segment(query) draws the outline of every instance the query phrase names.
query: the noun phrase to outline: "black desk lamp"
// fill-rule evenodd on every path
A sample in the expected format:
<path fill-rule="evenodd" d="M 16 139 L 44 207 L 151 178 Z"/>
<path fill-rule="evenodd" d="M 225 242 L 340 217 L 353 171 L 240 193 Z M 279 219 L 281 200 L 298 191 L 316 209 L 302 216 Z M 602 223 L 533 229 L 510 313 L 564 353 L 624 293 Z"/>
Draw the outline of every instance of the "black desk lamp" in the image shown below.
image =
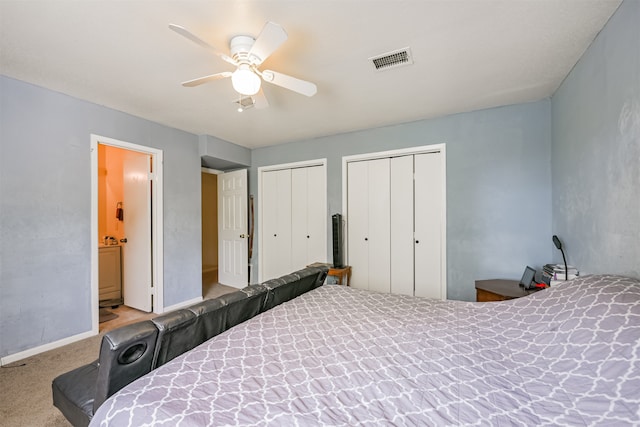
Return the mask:
<path fill-rule="evenodd" d="M 565 280 L 568 280 L 568 272 L 566 258 L 564 252 L 562 248 L 562 245 L 557 235 L 553 235 L 552 239 L 554 244 L 556 248 L 560 250 L 562 254 L 565 268 Z"/>

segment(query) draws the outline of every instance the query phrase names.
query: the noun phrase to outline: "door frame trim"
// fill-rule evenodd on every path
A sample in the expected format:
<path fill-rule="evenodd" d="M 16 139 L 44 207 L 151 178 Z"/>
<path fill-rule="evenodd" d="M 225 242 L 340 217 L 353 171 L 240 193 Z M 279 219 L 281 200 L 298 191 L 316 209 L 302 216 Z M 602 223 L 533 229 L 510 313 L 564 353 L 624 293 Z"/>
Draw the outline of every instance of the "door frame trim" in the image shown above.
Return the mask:
<path fill-rule="evenodd" d="M 442 204 L 441 221 L 441 269 L 442 273 L 441 292 L 445 300 L 447 297 L 447 242 L 446 238 L 447 234 L 446 211 L 446 143 L 440 143 L 431 145 L 411 147 L 407 148 L 346 156 L 342 157 L 342 206 L 343 218 L 345 226 L 344 236 L 348 236 L 348 193 L 348 164 L 352 162 L 373 160 L 377 159 L 438 152 L 441 154 Z M 344 238 L 344 249 L 345 261 L 348 265 L 348 238 Z"/>
<path fill-rule="evenodd" d="M 262 182 L 262 173 L 272 171 L 317 166 L 321 166 L 323 169 L 324 180 L 323 178 L 324 188 L 323 196 L 325 216 L 327 212 L 327 158 L 323 158 L 275 165 L 257 167 L 258 183 L 258 213 L 257 217 L 258 235 L 258 282 L 260 283 L 264 281 L 262 265 L 263 261 L 263 225 L 262 227 L 263 213 Z M 327 222 L 330 219 L 325 219 L 325 236 L 328 229 Z M 325 253 L 327 246 L 327 240 L 325 240 Z M 328 235 L 326 239 L 331 238 Z"/>
<path fill-rule="evenodd" d="M 98 251 L 98 144 L 110 146 L 151 155 L 154 170 L 152 174 L 152 249 L 152 280 L 153 312 L 159 314 L 164 312 L 163 289 L 163 193 L 163 151 L 158 149 L 102 136 L 91 134 L 90 139 L 91 167 L 91 250 L 91 294 L 92 332 L 96 335 L 99 331 L 99 314 Z"/>

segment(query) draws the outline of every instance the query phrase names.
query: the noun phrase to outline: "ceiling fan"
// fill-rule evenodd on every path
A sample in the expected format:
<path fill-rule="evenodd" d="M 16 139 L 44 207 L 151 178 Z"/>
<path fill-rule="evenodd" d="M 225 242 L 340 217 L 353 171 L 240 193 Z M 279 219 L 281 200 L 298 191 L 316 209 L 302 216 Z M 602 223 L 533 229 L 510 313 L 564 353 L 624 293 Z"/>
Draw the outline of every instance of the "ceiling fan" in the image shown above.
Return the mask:
<path fill-rule="evenodd" d="M 208 49 L 225 61 L 235 66 L 236 70 L 232 72 L 226 71 L 183 82 L 183 86 L 190 87 L 225 78 L 231 77 L 233 88 L 242 96 L 254 97 L 253 104 L 256 108 L 263 108 L 269 105 L 261 88 L 261 80 L 310 97 L 317 92 L 316 84 L 271 70 L 259 70 L 258 68 L 288 37 L 284 29 L 278 24 L 271 22 L 267 22 L 256 39 L 250 36 L 242 35 L 233 36 L 230 41 L 230 54 L 228 55 L 216 49 L 180 25 L 169 24 L 170 29 L 201 46 Z"/>

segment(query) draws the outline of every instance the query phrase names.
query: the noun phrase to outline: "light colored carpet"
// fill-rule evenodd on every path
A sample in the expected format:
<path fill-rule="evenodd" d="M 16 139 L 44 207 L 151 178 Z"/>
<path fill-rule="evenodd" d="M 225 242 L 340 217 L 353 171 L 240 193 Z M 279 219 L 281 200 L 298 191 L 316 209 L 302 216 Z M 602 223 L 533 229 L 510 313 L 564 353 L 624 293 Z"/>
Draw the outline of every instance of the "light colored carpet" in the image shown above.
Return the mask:
<path fill-rule="evenodd" d="M 99 324 L 100 335 L 92 337 L 3 366 L 0 370 L 0 426 L 7 427 L 69 427 L 70 425 L 59 410 L 53 406 L 51 384 L 54 378 L 61 374 L 93 361 L 98 357 L 101 340 L 105 332 L 136 321 L 152 318 L 155 314 L 142 312 L 125 306 L 110 310 L 119 316 L 116 319 Z M 203 287 L 204 298 L 214 298 L 237 289 L 223 285 L 210 283 Z"/>
<path fill-rule="evenodd" d="M 205 286 L 203 290 L 204 294 L 204 299 L 212 299 L 231 292 L 237 291 L 238 289 L 229 286 L 218 284 L 214 284 L 209 286 Z"/>
<path fill-rule="evenodd" d="M 52 404 L 51 382 L 56 376 L 85 364 L 89 363 L 97 358 L 102 334 L 73 343 L 63 347 L 33 356 L 0 368 L 0 424 L 6 426 L 66 426 L 70 425 L 64 417 Z"/>

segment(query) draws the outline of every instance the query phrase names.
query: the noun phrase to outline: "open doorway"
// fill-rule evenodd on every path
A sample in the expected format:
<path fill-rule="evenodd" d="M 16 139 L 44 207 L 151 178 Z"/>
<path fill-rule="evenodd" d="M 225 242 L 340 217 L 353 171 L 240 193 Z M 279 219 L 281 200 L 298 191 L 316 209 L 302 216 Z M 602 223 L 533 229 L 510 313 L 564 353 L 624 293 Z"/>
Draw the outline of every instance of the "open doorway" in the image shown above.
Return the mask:
<path fill-rule="evenodd" d="M 235 262 L 235 256 L 228 256 L 230 252 L 234 255 L 234 251 L 225 250 L 229 243 L 225 233 L 228 233 L 229 226 L 246 220 L 246 204 L 236 203 L 229 206 L 224 197 L 225 190 L 220 190 L 220 185 L 224 183 L 226 178 L 233 174 L 203 167 L 201 171 L 202 245 L 202 291 L 203 299 L 214 298 L 221 295 L 232 292 L 246 285 L 246 279 L 239 285 L 229 280 L 229 266 Z M 236 206 L 238 210 L 244 209 L 244 214 L 230 220 L 229 213 L 236 211 L 231 208 Z M 233 235 L 237 234 L 240 240 L 246 240 L 246 236 L 239 236 L 246 233 L 246 229 L 238 231 L 233 227 Z M 240 267 L 231 268 L 235 270 L 242 268 L 246 269 L 247 259 Z M 224 223 L 225 217 L 227 221 L 226 228 Z M 243 246 L 235 244 L 234 248 Z M 219 272 L 222 273 L 222 284 Z M 246 250 L 243 255 L 246 259 Z"/>
<path fill-rule="evenodd" d="M 117 307 L 121 304 L 136 309 L 142 314 L 146 312 L 161 313 L 163 309 L 162 267 L 162 151 L 155 149 L 99 136 L 91 135 L 91 166 L 92 172 L 91 283 L 92 329 L 97 334 L 99 327 L 101 306 Z M 112 282 L 110 287 L 104 288 L 105 277 Z M 121 286 L 118 290 L 117 279 L 121 279 Z M 127 316 L 131 316 L 131 310 L 126 310 Z"/>
<path fill-rule="evenodd" d="M 209 292 L 218 282 L 218 230 L 217 179 L 217 172 L 212 170 L 203 168 L 201 174 L 202 227 L 202 288 L 203 298 L 206 298 Z"/>

